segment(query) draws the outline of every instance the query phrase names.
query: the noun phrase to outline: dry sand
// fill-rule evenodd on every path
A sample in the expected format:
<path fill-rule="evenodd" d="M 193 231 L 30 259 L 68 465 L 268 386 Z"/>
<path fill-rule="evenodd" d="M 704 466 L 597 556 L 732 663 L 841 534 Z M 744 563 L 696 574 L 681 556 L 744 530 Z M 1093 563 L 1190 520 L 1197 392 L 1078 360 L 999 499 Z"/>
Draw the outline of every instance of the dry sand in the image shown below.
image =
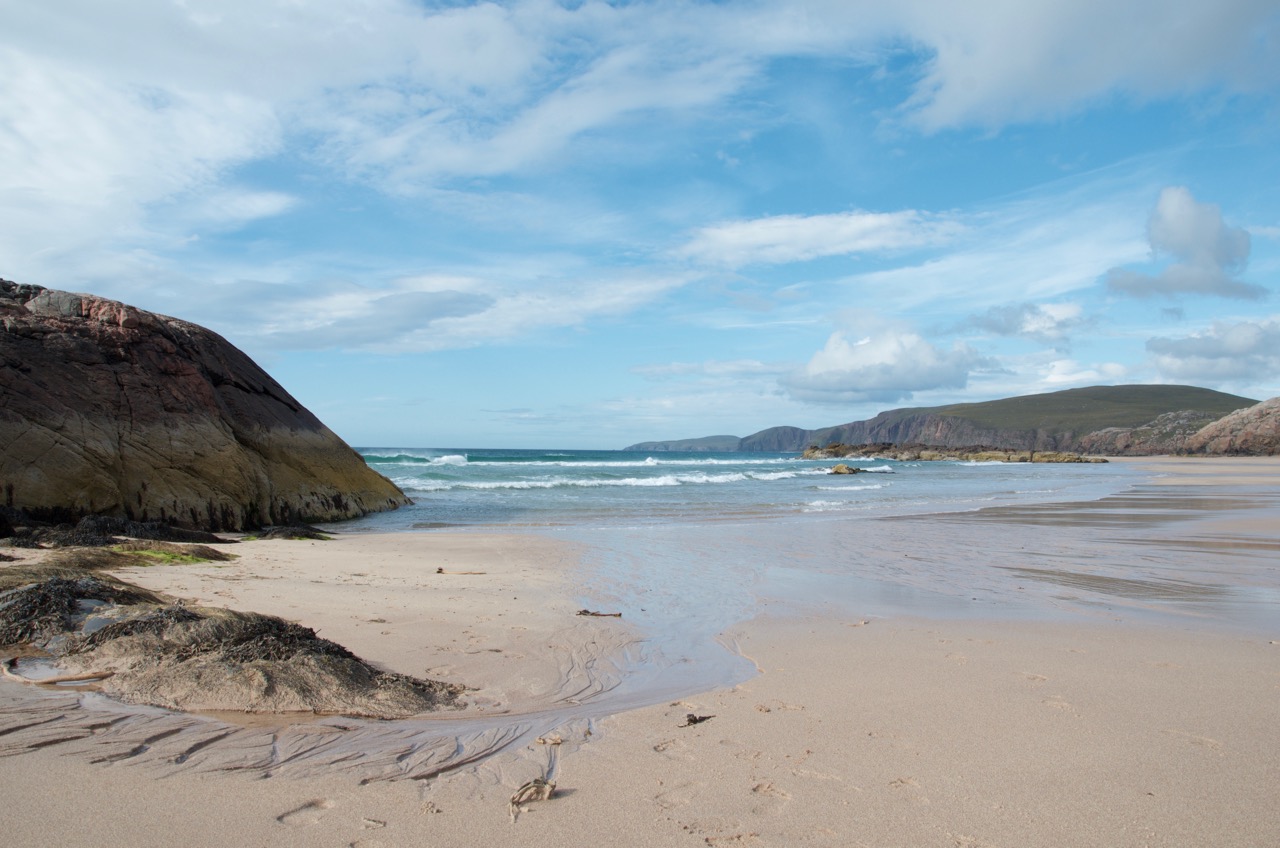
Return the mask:
<path fill-rule="evenodd" d="M 966 621 L 826 616 L 760 618 L 732 627 L 724 639 L 758 664 L 761 673 L 740 685 L 637 708 L 616 696 L 619 675 L 642 638 L 625 620 L 576 616 L 580 582 L 589 578 L 577 551 L 541 538 L 499 535 L 349 535 L 330 542 L 257 542 L 234 546 L 238 561 L 132 570 L 123 578 L 189 599 L 286 616 L 394 671 L 438 677 L 473 687 L 470 710 L 434 721 L 374 722 L 326 719 L 291 726 L 242 720 L 235 724 L 116 707 L 0 682 L 0 786 L 6 800 L 5 845 L 559 846 L 594 845 L 1071 846 L 1280 845 L 1280 632 L 1241 632 L 1195 619 L 1164 627 L 1122 614 L 1119 621 Z M 1260 460 L 1156 461 L 1161 484 L 1278 488 L 1280 462 Z M 558 785 L 551 800 L 534 802 L 513 822 L 507 799 L 523 782 L 547 773 Z M 1274 553 L 1280 522 L 1254 515 L 1246 527 L 1259 564 Z M 1235 513 L 1223 509 L 1195 529 L 1197 537 L 1231 531 Z M 684 727 L 688 713 L 713 718 Z"/>

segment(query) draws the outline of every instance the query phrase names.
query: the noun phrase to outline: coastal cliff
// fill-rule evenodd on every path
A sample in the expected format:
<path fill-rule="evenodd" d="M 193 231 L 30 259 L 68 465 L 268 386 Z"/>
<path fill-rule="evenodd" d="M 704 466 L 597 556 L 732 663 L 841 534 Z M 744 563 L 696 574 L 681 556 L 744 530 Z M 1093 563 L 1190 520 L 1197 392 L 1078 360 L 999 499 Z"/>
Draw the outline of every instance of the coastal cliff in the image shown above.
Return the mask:
<path fill-rule="evenodd" d="M 1258 401 L 1198 387 L 1133 385 L 1093 387 L 983 402 L 927 408 L 905 408 L 886 411 L 870 419 L 814 430 L 786 427 L 770 428 L 740 440 L 739 451 L 801 451 L 810 446 L 889 443 L 899 445 L 917 444 L 940 448 L 962 448 L 974 445 L 988 445 L 1015 451 L 1056 451 L 1112 455 L 1146 455 L 1176 453 L 1188 450 L 1188 442 L 1201 428 L 1237 410 L 1255 405 Z"/>
<path fill-rule="evenodd" d="M 359 456 L 246 355 L 212 331 L 184 321 L 143 311 L 111 300 L 0 281 L 0 503 L 44 520 L 73 521 L 87 515 L 107 515 L 215 531 L 235 531 L 295 521 L 334 521 L 398 507 L 409 501 L 394 484 L 371 470 Z"/>

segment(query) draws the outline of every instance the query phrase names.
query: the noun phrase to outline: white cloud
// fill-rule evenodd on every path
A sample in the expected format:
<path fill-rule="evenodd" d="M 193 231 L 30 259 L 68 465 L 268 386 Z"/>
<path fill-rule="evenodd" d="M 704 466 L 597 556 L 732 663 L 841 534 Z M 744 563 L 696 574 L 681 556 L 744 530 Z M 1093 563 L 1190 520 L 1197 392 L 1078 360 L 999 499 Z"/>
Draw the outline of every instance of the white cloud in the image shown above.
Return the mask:
<path fill-rule="evenodd" d="M 1043 342 L 1060 342 L 1066 339 L 1069 331 L 1089 323 L 1079 303 L 1017 303 L 992 307 L 982 314 L 972 316 L 969 320 L 970 325 L 1002 336 L 1021 336 Z"/>
<path fill-rule="evenodd" d="M 1153 276 L 1124 268 L 1112 268 L 1106 275 L 1107 288 L 1115 292 L 1140 297 L 1163 295 L 1199 294 L 1242 299 L 1260 299 L 1268 293 L 1264 287 L 1235 279 L 1247 265 L 1250 252 L 1250 237 L 1248 231 L 1225 224 L 1218 205 L 1197 202 L 1186 187 L 1168 187 L 1162 191 L 1148 222 L 1148 239 L 1155 255 L 1166 254 L 1177 260 Z"/>
<path fill-rule="evenodd" d="M 504 206 L 523 186 L 486 180 L 576 164 L 575 155 L 598 144 L 624 164 L 660 133 L 641 131 L 666 119 L 715 120 L 741 104 L 778 58 L 834 60 L 861 70 L 903 59 L 905 45 L 929 64 L 904 114 L 925 130 L 1035 119 L 1078 109 L 1118 91 L 1143 98 L 1206 90 L 1247 91 L 1278 79 L 1274 3 L 1231 0 L 1213 4 L 1108 3 L 1098 0 L 953 8 L 919 0 L 892 5 L 869 2 L 563 4 L 531 0 L 431 8 L 406 0 L 363 0 L 355 5 L 239 0 L 0 2 L 0 260 L 7 275 L 58 286 L 115 276 L 117 287 L 172 281 L 182 304 L 200 302 L 225 326 L 266 346 L 340 345 L 405 350 L 466 346 L 623 314 L 687 282 L 660 269 L 597 281 L 581 267 L 531 278 L 469 270 L 417 287 L 379 266 L 367 288 L 337 281 L 303 287 L 297 281 L 353 277 L 377 260 L 313 255 L 274 263 L 215 258 L 203 266 L 172 259 L 187 228 L 230 228 L 298 208 L 299 195 L 254 187 L 242 167 L 275 156 L 329 184 L 350 176 L 390 192 L 453 191 Z M 1058 298 L 1095 280 L 1099 269 L 1134 261 L 1135 240 L 1113 211 L 1074 205 L 1072 211 L 1026 223 L 916 211 L 785 215 L 722 223 L 699 231 L 683 248 L 688 259 L 729 267 L 906 250 L 962 241 L 961 248 L 928 263 L 847 278 L 858 296 L 873 292 L 891 309 L 939 302 L 961 315 L 1006 302 L 1011 286 L 1024 298 Z M 918 342 L 903 348 L 902 385 L 953 382 L 967 354 Z M 1151 241 L 1235 268 L 1239 240 L 1196 242 L 1175 226 Z M 1021 315 L 1018 332 L 1055 339 L 1073 319 L 1045 312 Z M 845 371 L 891 393 L 874 375 L 894 368 L 848 356 Z M 549 231 L 591 227 L 603 216 L 568 223 L 559 209 L 545 217 Z M 803 375 L 810 389 L 843 372 L 833 365 Z M 267 281 L 201 288 L 194 279 Z M 1168 216 L 1202 234 L 1197 217 Z M 341 271 L 316 272 L 330 258 Z"/>
<path fill-rule="evenodd" d="M 1001 127 L 1009 123 L 1060 117 L 1116 95 L 1148 99 L 1177 96 L 1213 88 L 1236 92 L 1262 91 L 1280 81 L 1280 19 L 1271 0 L 1226 0 L 1214 3 L 1154 0 L 1070 0 L 1032 3 L 1005 0 L 974 5 L 921 2 L 901 4 L 903 34 L 930 56 L 925 74 L 905 107 L 909 121 L 929 131 L 961 126 Z"/>
<path fill-rule="evenodd" d="M 940 349 L 914 332 L 904 331 L 888 331 L 851 341 L 842 330 L 830 336 L 823 349 L 814 354 L 809 363 L 783 380 L 783 387 L 797 400 L 827 403 L 892 402 L 910 398 L 916 391 L 962 388 L 966 385 L 970 371 L 984 364 L 984 359 L 970 347 L 957 342 L 950 350 Z"/>
<path fill-rule="evenodd" d="M 279 127 L 270 109 L 251 99 L 228 93 L 186 93 L 112 85 L 96 76 L 0 47 L 0 220 L 0 257 L 14 276 L 35 273 L 41 253 L 95 250 L 114 239 L 142 237 L 147 206 L 181 195 L 197 195 L 215 185 L 227 168 L 279 149 Z"/>
<path fill-rule="evenodd" d="M 702 262 L 733 267 L 757 263 L 781 263 L 802 261 L 829 256 L 879 252 L 932 245 L 945 241 L 962 230 L 961 224 L 946 217 L 909 210 L 889 213 L 859 211 L 821 215 L 784 215 L 723 223 L 703 228 L 680 250 L 680 254 Z"/>
<path fill-rule="evenodd" d="M 1269 384 L 1274 387 L 1280 368 L 1280 318 L 1259 321 L 1215 322 L 1208 330 L 1180 338 L 1158 337 L 1148 340 L 1146 347 L 1153 356 L 1159 372 L 1167 378 L 1198 383 L 1236 382 Z"/>
<path fill-rule="evenodd" d="M 1126 377 L 1127 369 L 1120 363 L 1103 363 L 1090 366 L 1083 366 L 1074 360 L 1066 359 L 1058 359 L 1047 364 L 1040 374 L 1041 383 L 1049 390 L 1056 390 L 1066 386 L 1075 385 L 1112 384 Z"/>

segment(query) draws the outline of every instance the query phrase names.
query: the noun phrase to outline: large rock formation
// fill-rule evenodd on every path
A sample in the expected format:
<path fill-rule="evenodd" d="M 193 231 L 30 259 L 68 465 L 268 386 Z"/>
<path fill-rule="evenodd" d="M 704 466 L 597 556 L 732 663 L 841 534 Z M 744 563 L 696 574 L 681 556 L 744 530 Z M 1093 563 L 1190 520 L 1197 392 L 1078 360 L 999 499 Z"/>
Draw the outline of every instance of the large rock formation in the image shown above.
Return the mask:
<path fill-rule="evenodd" d="M 75 294 L 0 281 L 0 503 L 48 520 L 73 521 L 93 513 L 211 530 L 239 530 L 298 521 L 332 521 L 397 507 L 409 501 L 394 484 L 371 470 L 359 456 L 247 356 L 217 334 L 196 325 L 89 295 Z"/>
<path fill-rule="evenodd" d="M 1188 439 L 1185 448 L 1186 452 L 1216 455 L 1277 455 L 1280 451 L 1280 397 L 1276 397 L 1249 408 L 1239 410 L 1205 427 Z"/>
<path fill-rule="evenodd" d="M 1207 425 L 1219 420 L 1220 416 L 1216 413 L 1193 410 L 1183 410 L 1157 416 L 1154 420 L 1138 427 L 1108 427 L 1085 435 L 1079 441 L 1079 450 L 1091 454 L 1121 456 L 1143 456 L 1166 455 L 1185 452 L 1189 439 Z"/>

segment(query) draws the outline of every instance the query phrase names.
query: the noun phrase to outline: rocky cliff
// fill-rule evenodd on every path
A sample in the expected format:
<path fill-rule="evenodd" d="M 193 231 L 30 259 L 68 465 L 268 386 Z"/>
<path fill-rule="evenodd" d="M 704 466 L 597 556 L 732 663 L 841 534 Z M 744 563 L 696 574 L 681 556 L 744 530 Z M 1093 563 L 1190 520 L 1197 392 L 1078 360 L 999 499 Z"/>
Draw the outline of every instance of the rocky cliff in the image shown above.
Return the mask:
<path fill-rule="evenodd" d="M 294 521 L 331 521 L 397 507 L 409 501 L 396 486 L 370 469 L 358 455 L 241 351 L 213 332 L 187 322 L 142 311 L 112 300 L 0 281 L 0 503 L 48 520 L 71 521 L 92 513 L 213 530 L 239 530 Z"/>
<path fill-rule="evenodd" d="M 1187 440 L 1185 447 L 1186 453 L 1220 455 L 1280 455 L 1280 397 L 1276 397 L 1249 408 L 1239 410 L 1205 427 Z"/>
<path fill-rule="evenodd" d="M 1014 450 L 1054 450 L 1073 449 L 1076 443 L 1074 432 L 1039 429 L 1004 428 L 987 426 L 965 418 L 922 411 L 904 416 L 899 409 L 883 413 L 871 419 L 815 430 L 803 430 L 791 427 L 772 428 L 742 439 L 740 450 L 787 451 L 800 451 L 811 445 L 892 443 L 897 444 L 920 444 L 944 447 L 961 447 L 975 445 L 995 445 Z"/>

